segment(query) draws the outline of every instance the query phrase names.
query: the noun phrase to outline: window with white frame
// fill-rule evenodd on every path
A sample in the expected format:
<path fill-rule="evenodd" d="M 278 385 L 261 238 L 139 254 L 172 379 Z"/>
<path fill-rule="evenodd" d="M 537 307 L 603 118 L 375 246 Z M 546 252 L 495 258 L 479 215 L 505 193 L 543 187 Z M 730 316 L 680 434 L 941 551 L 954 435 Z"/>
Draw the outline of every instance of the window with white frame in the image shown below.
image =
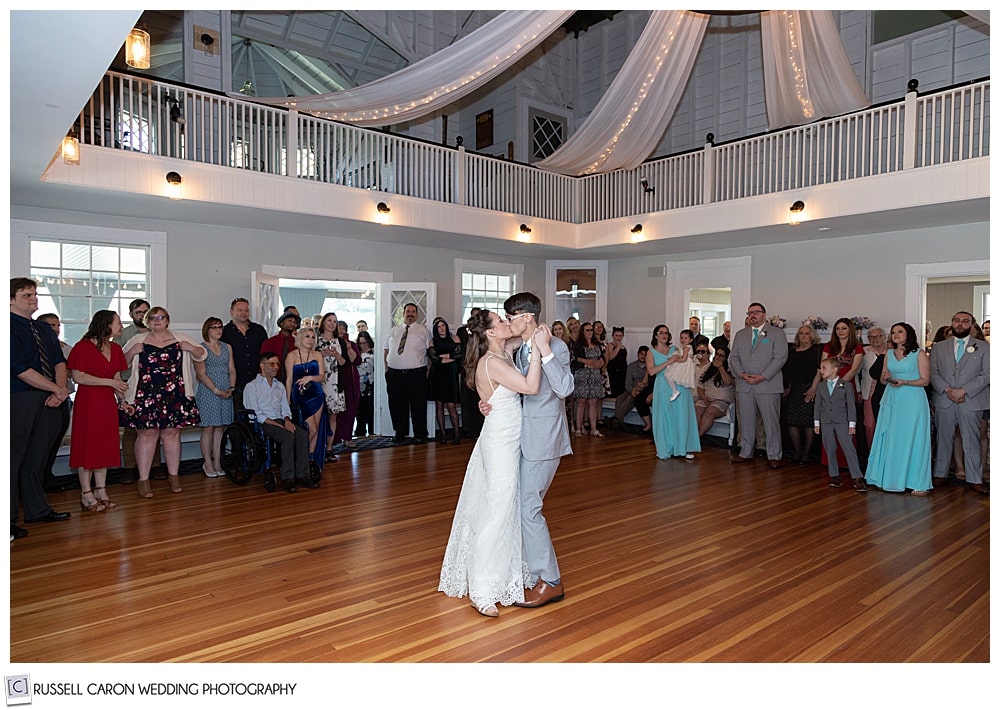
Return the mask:
<path fill-rule="evenodd" d="M 148 298 L 150 279 L 150 247 L 139 245 L 105 244 L 92 242 L 31 238 L 29 242 L 29 275 L 36 282 L 39 299 L 39 314 L 56 313 L 60 318 L 62 325 L 62 339 L 69 343 L 76 343 L 85 332 L 94 313 L 100 310 L 113 310 L 119 314 L 125 324 L 129 323 L 128 305 L 134 298 Z"/>
<path fill-rule="evenodd" d="M 456 270 L 460 276 L 460 322 L 464 323 L 468 318 L 473 307 L 483 308 L 496 312 L 503 312 L 503 304 L 506 299 L 518 291 L 523 278 L 523 266 L 519 264 L 506 264 L 486 262 L 477 262 L 457 259 Z"/>

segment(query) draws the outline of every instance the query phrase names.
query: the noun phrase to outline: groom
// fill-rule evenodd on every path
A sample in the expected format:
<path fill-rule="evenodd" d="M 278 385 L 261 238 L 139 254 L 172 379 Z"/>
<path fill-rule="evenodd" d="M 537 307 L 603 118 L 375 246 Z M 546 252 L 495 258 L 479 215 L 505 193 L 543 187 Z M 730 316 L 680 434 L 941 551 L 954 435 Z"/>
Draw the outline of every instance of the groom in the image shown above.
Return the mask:
<path fill-rule="evenodd" d="M 542 302 L 536 295 L 524 292 L 513 295 L 505 301 L 504 306 L 513 336 L 522 338 L 522 343 L 515 355 L 515 365 L 524 375 L 528 371 L 531 342 L 537 330 L 539 335 L 534 342 L 540 351 L 543 375 L 536 395 L 522 395 L 522 412 L 520 483 L 521 523 L 525 560 L 536 583 L 525 591 L 525 601 L 515 604 L 522 607 L 536 607 L 563 599 L 564 592 L 559 569 L 547 524 L 542 512 L 543 499 L 554 477 L 562 456 L 572 453 L 564 402 L 574 389 L 574 381 L 569 366 L 569 350 L 561 339 L 551 337 L 547 326 L 537 321 Z"/>

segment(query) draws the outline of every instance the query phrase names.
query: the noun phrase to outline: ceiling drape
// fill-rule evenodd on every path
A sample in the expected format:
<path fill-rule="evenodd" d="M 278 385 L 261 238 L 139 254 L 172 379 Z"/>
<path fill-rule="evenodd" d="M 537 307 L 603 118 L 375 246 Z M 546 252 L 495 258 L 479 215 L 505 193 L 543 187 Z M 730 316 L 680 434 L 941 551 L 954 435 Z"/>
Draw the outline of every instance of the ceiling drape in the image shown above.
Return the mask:
<path fill-rule="evenodd" d="M 763 11 L 761 17 L 765 100 L 769 130 L 810 123 L 821 118 L 839 115 L 868 107 L 870 103 L 855 75 L 842 43 L 836 21 L 830 10 L 814 11 Z"/>
<path fill-rule="evenodd" d="M 681 98 L 703 38 L 709 19 L 707 15 L 681 10 L 653 11 L 641 36 L 607 91 L 585 121 L 557 151 L 535 165 L 539 168 L 570 175 L 583 175 L 636 166 L 650 155 L 661 139 Z"/>
<path fill-rule="evenodd" d="M 540 10 L 536 11 L 506 11 L 449 47 L 385 77 L 352 89 L 317 95 L 277 98 L 253 98 L 256 102 L 302 110 L 324 118 L 365 126 L 386 126 L 413 120 L 438 111 L 480 87 L 503 72 L 532 50 L 572 15 L 573 11 Z M 235 97 L 246 99 L 242 94 L 231 94 Z"/>

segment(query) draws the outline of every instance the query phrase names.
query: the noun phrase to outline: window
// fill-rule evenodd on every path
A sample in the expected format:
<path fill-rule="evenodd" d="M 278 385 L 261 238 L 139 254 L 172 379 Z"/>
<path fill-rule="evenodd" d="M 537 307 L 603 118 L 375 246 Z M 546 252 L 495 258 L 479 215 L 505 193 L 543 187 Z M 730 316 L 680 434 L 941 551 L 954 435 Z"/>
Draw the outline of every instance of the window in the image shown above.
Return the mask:
<path fill-rule="evenodd" d="M 564 118 L 540 112 L 532 108 L 530 117 L 532 160 L 540 160 L 546 158 L 556 151 L 565 140 L 566 122 Z"/>
<path fill-rule="evenodd" d="M 52 312 L 58 314 L 63 325 L 62 338 L 69 343 L 76 343 L 86 330 L 94 313 L 106 309 L 118 312 L 124 323 L 129 323 L 128 303 L 135 298 L 148 297 L 150 277 L 150 247 L 76 242 L 63 242 L 40 239 L 30 239 L 30 277 L 38 283 L 39 314 Z"/>
<path fill-rule="evenodd" d="M 121 110 L 120 115 L 119 126 L 120 138 L 119 142 L 123 147 L 137 152 L 150 153 L 155 153 L 155 146 L 151 134 L 149 120 L 125 110 Z"/>
<path fill-rule="evenodd" d="M 458 307 L 461 322 L 465 322 L 469 317 L 471 308 L 475 307 L 484 308 L 494 312 L 503 312 L 503 303 L 510 296 L 518 292 L 523 275 L 523 266 L 515 264 L 505 264 L 456 260 L 456 270 L 460 275 L 460 303 Z"/>

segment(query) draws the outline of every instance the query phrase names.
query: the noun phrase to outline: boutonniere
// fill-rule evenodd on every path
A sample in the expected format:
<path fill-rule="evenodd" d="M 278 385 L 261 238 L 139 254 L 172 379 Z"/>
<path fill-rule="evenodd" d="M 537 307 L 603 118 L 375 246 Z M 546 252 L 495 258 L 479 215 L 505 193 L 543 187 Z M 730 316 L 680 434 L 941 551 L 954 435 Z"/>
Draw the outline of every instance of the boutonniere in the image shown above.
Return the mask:
<path fill-rule="evenodd" d="M 841 380 L 836 386 L 839 388 L 843 389 L 845 386 L 843 382 Z"/>
<path fill-rule="evenodd" d="M 966 348 L 966 352 L 969 353 L 977 352 L 978 348 L 976 345 L 971 345 Z"/>

